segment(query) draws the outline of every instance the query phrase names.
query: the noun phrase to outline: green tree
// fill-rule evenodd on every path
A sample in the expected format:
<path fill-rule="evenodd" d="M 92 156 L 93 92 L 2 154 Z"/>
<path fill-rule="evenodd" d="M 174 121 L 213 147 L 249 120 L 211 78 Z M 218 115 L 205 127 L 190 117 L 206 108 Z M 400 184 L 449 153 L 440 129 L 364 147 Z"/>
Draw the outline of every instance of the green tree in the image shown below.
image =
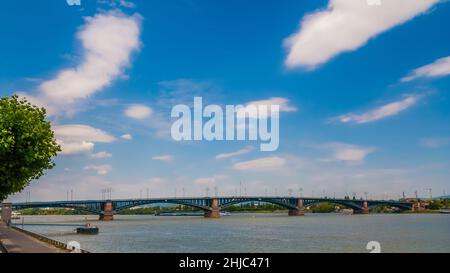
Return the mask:
<path fill-rule="evenodd" d="M 335 209 L 336 205 L 332 203 L 318 203 L 320 204 L 316 204 L 312 206 L 311 207 L 311 211 L 314 213 L 330 213 L 335 211 Z"/>
<path fill-rule="evenodd" d="M 46 169 L 50 169 L 54 167 L 53 157 L 62 149 L 56 142 L 50 123 L 46 119 L 46 110 L 43 108 L 39 108 L 22 99 L 15 95 L 14 96 L 0 99 L 0 201 L 4 200 L 8 195 L 22 191 L 33 179 L 37 179 L 43 175 Z"/>

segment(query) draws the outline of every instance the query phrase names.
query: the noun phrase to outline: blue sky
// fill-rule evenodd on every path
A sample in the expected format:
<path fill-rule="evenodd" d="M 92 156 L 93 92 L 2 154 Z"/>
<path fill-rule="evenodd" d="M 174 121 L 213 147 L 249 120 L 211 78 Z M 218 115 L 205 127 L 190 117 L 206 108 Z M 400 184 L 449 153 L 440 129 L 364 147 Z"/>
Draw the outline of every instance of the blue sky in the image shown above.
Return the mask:
<path fill-rule="evenodd" d="M 49 117 L 64 151 L 56 160 L 56 167 L 28 188 L 33 200 L 65 199 L 67 190 L 73 189 L 76 199 L 100 198 L 102 189 L 112 187 L 114 198 L 145 196 L 148 188 L 151 196 L 187 195 L 205 195 L 205 189 L 217 187 L 221 195 L 232 195 L 239 191 L 241 181 L 249 195 L 287 195 L 290 189 L 297 195 L 301 187 L 304 195 L 363 195 L 366 191 L 374 198 L 398 198 L 404 190 L 407 195 L 425 195 L 425 188 L 433 188 L 434 196 L 450 190 L 450 110 L 449 106 L 450 68 L 450 37 L 445 28 L 450 17 L 450 4 L 436 0 L 403 0 L 381 1 L 381 5 L 368 5 L 365 0 L 281 1 L 209 1 L 205 0 L 151 1 L 81 1 L 81 6 L 68 6 L 65 0 L 54 0 L 47 3 L 36 1 L 6 1 L 0 11 L 0 95 L 7 96 L 17 93 L 49 109 Z M 274 152 L 259 152 L 259 142 L 176 142 L 170 139 L 170 110 L 177 103 L 192 103 L 194 96 L 202 96 L 206 104 L 239 104 L 281 98 L 285 101 L 280 118 L 280 148 Z M 13 196 L 10 200 L 24 200 L 24 192 Z"/>

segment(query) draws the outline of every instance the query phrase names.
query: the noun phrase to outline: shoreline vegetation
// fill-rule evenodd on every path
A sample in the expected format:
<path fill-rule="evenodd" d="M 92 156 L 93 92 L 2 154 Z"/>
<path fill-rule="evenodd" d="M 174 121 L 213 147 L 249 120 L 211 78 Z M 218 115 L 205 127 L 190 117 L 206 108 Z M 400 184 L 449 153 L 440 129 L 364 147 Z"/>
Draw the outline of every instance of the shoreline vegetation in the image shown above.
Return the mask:
<path fill-rule="evenodd" d="M 163 205 L 161 206 L 147 206 L 128 209 L 118 212 L 117 215 L 149 215 L 172 214 L 188 214 L 203 213 L 203 211 L 180 205 L 173 206 Z M 252 202 L 226 208 L 223 212 L 234 213 L 250 213 L 267 214 L 288 213 L 289 210 L 277 205 Z M 400 211 L 396 209 L 388 207 L 379 207 L 371 210 L 371 213 L 415 213 L 426 214 L 439 213 L 441 209 L 445 209 L 449 207 L 450 203 L 450 199 L 432 201 L 428 209 L 421 211 Z M 17 211 L 22 215 L 26 215 L 30 216 L 37 215 L 93 215 L 93 214 L 78 210 L 63 208 L 45 208 L 43 209 L 25 209 Z M 335 204 L 329 203 L 321 203 L 307 208 L 304 213 L 343 213 L 344 207 L 340 207 Z"/>

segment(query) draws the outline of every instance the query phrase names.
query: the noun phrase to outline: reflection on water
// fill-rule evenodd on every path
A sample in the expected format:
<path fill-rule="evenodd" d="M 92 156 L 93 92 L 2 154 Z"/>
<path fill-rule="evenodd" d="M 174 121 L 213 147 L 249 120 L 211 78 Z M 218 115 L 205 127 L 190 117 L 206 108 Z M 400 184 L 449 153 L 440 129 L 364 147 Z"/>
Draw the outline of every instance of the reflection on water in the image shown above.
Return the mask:
<path fill-rule="evenodd" d="M 380 241 L 383 252 L 450 252 L 450 215 L 430 214 L 404 214 L 354 215 L 348 216 L 332 214 L 309 214 L 304 217 L 290 217 L 274 214 L 255 215 L 251 214 L 241 214 L 214 219 L 207 219 L 200 217 L 116 216 L 113 222 L 97 222 L 95 216 L 89 216 L 91 223 L 100 227 L 100 234 L 92 236 L 74 234 L 72 225 L 83 224 L 86 216 L 24 216 L 24 224 L 39 223 L 54 224 L 49 226 L 37 225 L 25 225 L 24 228 L 64 242 L 76 240 L 81 243 L 82 248 L 94 252 L 209 252 L 250 252 L 254 253 L 275 252 L 367 252 L 366 246 L 369 241 Z"/>

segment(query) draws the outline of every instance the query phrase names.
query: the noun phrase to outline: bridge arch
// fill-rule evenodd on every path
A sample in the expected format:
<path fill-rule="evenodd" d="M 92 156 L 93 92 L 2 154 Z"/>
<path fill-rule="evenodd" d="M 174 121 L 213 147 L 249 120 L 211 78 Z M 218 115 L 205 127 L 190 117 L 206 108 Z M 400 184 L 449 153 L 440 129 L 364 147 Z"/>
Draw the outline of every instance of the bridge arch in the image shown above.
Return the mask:
<path fill-rule="evenodd" d="M 290 210 L 295 209 L 297 209 L 296 204 L 291 201 L 291 199 L 285 198 L 277 199 L 279 198 L 230 198 L 232 199 L 222 201 L 219 206 L 221 210 L 231 206 L 246 203 L 253 202 L 257 202 L 271 204 L 278 205 L 282 207 Z"/>
<path fill-rule="evenodd" d="M 96 209 L 88 207 L 74 205 L 56 204 L 52 205 L 48 204 L 45 205 L 40 205 L 20 206 L 13 206 L 14 211 L 15 210 L 32 209 L 56 208 L 54 209 L 75 209 L 73 210 L 88 212 L 94 214 L 100 214 L 102 211 L 100 209 Z"/>
<path fill-rule="evenodd" d="M 211 211 L 211 208 L 205 205 L 197 204 L 196 204 L 192 202 L 176 200 L 170 199 L 166 199 L 168 200 L 151 200 L 145 201 L 127 202 L 123 204 L 119 203 L 114 204 L 114 211 L 116 212 L 131 208 L 138 207 L 155 204 L 166 204 L 181 205 L 190 207 L 198 209 L 207 212 L 207 211 Z"/>
<path fill-rule="evenodd" d="M 311 200 L 306 199 L 304 204 L 306 208 L 307 207 L 318 204 L 321 204 L 328 203 L 343 206 L 350 209 L 357 210 L 359 210 L 358 211 L 363 209 L 362 206 L 355 202 L 355 200 L 350 200 L 352 199 L 346 200 L 327 199 L 323 199 Z"/>
<path fill-rule="evenodd" d="M 369 202 L 369 209 L 373 209 L 379 207 L 385 206 L 389 207 L 393 207 L 397 208 L 401 210 L 411 210 L 413 205 L 414 204 L 408 204 L 390 203 L 378 203 L 370 204 Z"/>

